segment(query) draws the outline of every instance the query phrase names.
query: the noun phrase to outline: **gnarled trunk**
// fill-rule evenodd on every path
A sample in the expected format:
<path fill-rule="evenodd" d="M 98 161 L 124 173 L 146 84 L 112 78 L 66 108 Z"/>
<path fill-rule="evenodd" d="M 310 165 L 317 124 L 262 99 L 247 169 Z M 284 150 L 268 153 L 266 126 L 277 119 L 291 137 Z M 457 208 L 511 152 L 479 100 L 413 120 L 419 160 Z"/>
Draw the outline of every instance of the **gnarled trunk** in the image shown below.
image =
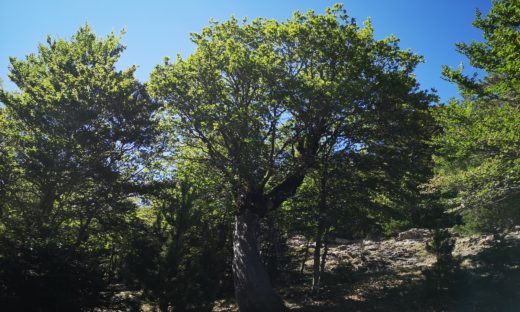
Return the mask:
<path fill-rule="evenodd" d="M 280 263 L 284 257 L 284 253 L 282 245 L 280 233 L 278 230 L 274 215 L 269 215 L 269 213 L 266 217 L 267 229 L 268 233 L 267 234 L 268 244 L 266 252 L 266 257 L 264 259 L 266 266 L 267 271 L 272 281 L 276 281 L 279 276 L 279 272 Z"/>
<path fill-rule="evenodd" d="M 234 252 L 233 263 L 233 272 L 235 293 L 238 306 L 241 312 L 260 312 L 269 311 L 276 312 L 285 310 L 281 299 L 276 295 L 270 282 L 269 277 L 261 261 L 258 246 L 259 222 L 259 216 L 249 209 L 243 209 L 236 218 L 236 224 L 234 234 L 233 248 Z"/>

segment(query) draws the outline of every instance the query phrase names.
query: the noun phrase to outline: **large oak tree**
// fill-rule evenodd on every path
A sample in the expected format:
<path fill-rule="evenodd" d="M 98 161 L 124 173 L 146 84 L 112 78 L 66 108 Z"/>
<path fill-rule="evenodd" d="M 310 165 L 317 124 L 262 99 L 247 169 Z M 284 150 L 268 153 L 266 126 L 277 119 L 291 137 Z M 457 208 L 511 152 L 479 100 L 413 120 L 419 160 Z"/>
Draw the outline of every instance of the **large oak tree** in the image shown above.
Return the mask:
<path fill-rule="evenodd" d="M 408 50 L 401 50 L 395 37 L 375 41 L 369 20 L 362 29 L 348 17 L 339 5 L 322 15 L 297 13 L 290 19 L 284 22 L 262 19 L 241 23 L 234 18 L 222 23 L 214 22 L 200 33 L 191 35 L 197 47 L 194 53 L 185 59 L 178 57 L 171 63 L 168 59 L 151 74 L 150 90 L 167 108 L 165 115 L 172 125 L 180 145 L 198 149 L 202 159 L 218 169 L 233 188 L 236 216 L 233 269 L 236 298 L 241 311 L 279 311 L 283 309 L 282 301 L 275 294 L 259 256 L 257 236 L 259 229 L 259 220 L 294 194 L 311 168 L 316 165 L 317 156 L 330 149 L 341 149 L 354 153 L 368 145 L 388 145 L 398 152 L 405 145 L 421 144 L 420 131 L 416 131 L 428 118 L 426 111 L 432 96 L 419 90 L 412 71 L 422 59 Z M 416 137 L 409 142 L 392 140 L 393 137 Z M 381 132 L 391 134 L 386 138 L 381 138 Z"/>

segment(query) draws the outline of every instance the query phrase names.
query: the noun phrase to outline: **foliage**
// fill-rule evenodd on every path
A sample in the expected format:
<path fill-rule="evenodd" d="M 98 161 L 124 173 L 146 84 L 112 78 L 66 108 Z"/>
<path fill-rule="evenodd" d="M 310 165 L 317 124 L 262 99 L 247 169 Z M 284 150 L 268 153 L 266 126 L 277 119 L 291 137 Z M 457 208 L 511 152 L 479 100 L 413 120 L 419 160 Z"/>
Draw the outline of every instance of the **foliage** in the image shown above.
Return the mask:
<path fill-rule="evenodd" d="M 454 294 L 458 292 L 457 287 L 461 287 L 461 282 L 463 282 L 463 276 L 461 273 L 459 266 L 459 260 L 454 258 L 452 253 L 455 247 L 455 240 L 452 236 L 449 230 L 445 229 L 435 228 L 431 239 L 426 242 L 426 250 L 436 256 L 436 263 L 431 267 L 423 271 L 425 278 L 426 285 L 430 290 L 433 295 Z"/>
<path fill-rule="evenodd" d="M 360 26 L 338 4 L 322 14 L 297 12 L 285 22 L 268 19 L 217 21 L 190 37 L 197 49 L 186 58 L 167 59 L 152 72 L 148 85 L 134 78 L 136 67 L 120 70 L 115 67 L 124 49 L 117 34 L 98 38 L 87 24 L 69 40 L 50 38 L 24 59 L 11 58 L 10 78 L 19 88 L 11 92 L 0 90 L 0 305 L 10 310 L 51 311 L 109 309 L 115 283 L 127 290 L 143 291 L 142 299 L 154 301 L 161 311 L 211 311 L 216 300 L 235 292 L 239 309 L 273 311 L 280 307 L 260 304 L 277 301 L 268 278 L 283 283 L 291 266 L 285 239 L 302 234 L 317 242 L 336 237 L 351 239 L 394 234 L 409 227 L 439 228 L 454 223 L 443 213 L 446 207 L 461 213 L 468 226 L 482 231 L 511 226 L 520 221 L 520 147 L 520 115 L 518 104 L 518 1 L 496 0 L 488 16 L 477 15 L 475 25 L 484 31 L 485 43 L 458 44 L 458 50 L 468 56 L 472 65 L 488 72 L 483 79 L 465 76 L 462 69 L 444 68 L 444 76 L 458 85 L 465 100 L 432 107 L 437 98 L 433 92 L 421 90 L 413 71 L 424 58 L 400 47 L 398 38 L 375 39 L 370 19 Z M 454 270 L 450 260 L 454 245 L 448 231 L 436 230 L 427 247 L 439 260 L 431 275 L 437 288 Z M 350 275 L 351 267 L 339 267 L 335 274 Z M 315 244 L 315 264 L 320 261 L 319 243 Z"/>
<path fill-rule="evenodd" d="M 476 98 L 487 100 L 498 99 L 503 102 L 508 102 L 514 106 L 518 106 L 520 82 L 520 63 L 517 54 L 520 49 L 520 34 L 518 28 L 520 21 L 520 4 L 515 0 L 494 0 L 493 5 L 489 13 L 483 17 L 481 12 L 477 10 L 477 15 L 473 25 L 483 31 L 484 42 L 457 43 L 457 50 L 468 57 L 472 66 L 483 70 L 488 74 L 480 81 L 477 76 L 469 77 L 464 75 L 461 68 L 454 70 L 444 66 L 443 73 L 447 79 L 456 83 L 464 94 Z"/>
<path fill-rule="evenodd" d="M 426 91 L 421 91 L 412 73 L 423 58 L 407 50 L 401 50 L 395 37 L 375 41 L 370 20 L 361 29 L 338 4 L 320 16 L 311 11 L 306 14 L 298 13 L 285 22 L 263 19 L 240 22 L 234 18 L 222 23 L 213 22 L 199 34 L 191 34 L 196 51 L 184 60 L 179 56 L 172 62 L 168 59 L 152 73 L 149 87 L 152 93 L 165 107 L 165 116 L 179 141 L 178 151 L 196 149 L 195 160 L 217 169 L 225 184 L 229 184 L 237 215 L 237 230 L 246 229 L 244 233 L 235 233 L 234 268 L 235 289 L 239 308 L 245 310 L 277 310 L 278 301 L 270 289 L 269 280 L 261 265 L 258 251 L 257 234 L 247 234 L 259 227 L 258 220 L 276 209 L 294 194 L 310 172 L 320 166 L 320 162 L 333 152 L 348 160 L 359 154 L 365 154 L 380 171 L 376 173 L 391 176 L 380 178 L 390 186 L 382 192 L 394 192 L 405 182 L 418 189 L 414 169 L 428 167 L 429 155 L 426 147 L 432 128 L 427 105 L 436 98 Z"/>
<path fill-rule="evenodd" d="M 2 131 L 2 161 L 2 207 L 0 240 L 1 282 L 9 291 L 2 293 L 1 300 L 4 306 L 30 309 L 76 310 L 98 304 L 102 298 L 99 294 L 113 273 L 109 259 L 117 250 L 127 225 L 126 220 L 136 206 L 131 200 L 132 192 L 128 191 L 139 176 L 138 168 L 143 165 L 148 150 L 154 139 L 152 114 L 156 107 L 144 88 L 134 77 L 135 67 L 122 71 L 116 70 L 115 65 L 124 49 L 118 36 L 111 34 L 105 39 L 96 38 L 89 26 L 83 26 L 70 41 L 48 38 L 46 45 L 40 44 L 37 54 L 30 54 L 23 60 L 11 58 L 10 78 L 20 90 L 11 92 L 0 91 L 0 101 L 6 105 L 1 113 Z"/>
<path fill-rule="evenodd" d="M 447 105 L 435 109 L 435 116 L 443 131 L 434 139 L 437 149 L 437 173 L 432 185 L 442 189 L 448 198 L 454 198 L 447 203 L 462 213 L 467 226 L 475 230 L 494 231 L 501 228 L 508 228 L 520 221 L 519 206 L 520 200 L 520 126 L 520 112 L 518 104 L 519 80 L 519 69 L 517 53 L 519 46 L 518 18 L 520 9 L 518 1 L 493 1 L 493 7 L 485 18 L 479 12 L 474 25 L 483 31 L 485 42 L 457 45 L 458 49 L 470 59 L 471 64 L 486 71 L 486 76 L 481 80 L 464 76 L 461 69 L 457 70 L 444 69 L 444 76 L 458 85 L 465 98 L 462 102 L 454 100 Z"/>
<path fill-rule="evenodd" d="M 152 73 L 150 88 L 171 113 L 171 120 L 182 139 L 181 144 L 202 149 L 204 157 L 211 160 L 211 164 L 220 170 L 236 191 L 240 189 L 272 189 L 287 177 L 312 165 L 316 153 L 335 147 L 354 152 L 359 147 L 398 149 L 405 147 L 398 139 L 412 133 L 412 129 L 405 130 L 406 122 L 411 120 L 419 126 L 424 125 L 428 117 L 424 109 L 433 98 L 429 94 L 417 90 L 417 84 L 411 73 L 421 58 L 413 53 L 399 49 L 397 39 L 393 37 L 378 41 L 372 39 L 373 31 L 369 21 L 362 30 L 337 6 L 323 15 L 297 13 L 292 19 L 282 23 L 271 20 L 258 19 L 242 25 L 235 19 L 219 24 L 215 22 L 200 34 L 194 34 L 191 39 L 198 45 L 195 53 L 184 60 L 179 57 L 172 64 L 168 59 Z"/>
<path fill-rule="evenodd" d="M 433 231 L 433 235 L 432 239 L 427 242 L 426 246 L 426 250 L 431 253 L 435 255 L 438 263 L 451 261 L 452 257 L 452 253 L 455 247 L 455 240 L 451 237 L 451 233 L 447 230 L 443 229 L 436 229 Z"/>
<path fill-rule="evenodd" d="M 173 307 L 177 311 L 210 311 L 217 294 L 226 290 L 226 273 L 229 277 L 229 272 L 227 237 L 223 236 L 221 224 L 208 218 L 208 212 L 190 183 L 184 181 L 178 185 L 163 189 L 159 195 L 154 198 L 152 206 L 147 208 L 142 208 L 141 220 L 133 230 L 128 240 L 128 250 L 123 261 L 123 276 L 128 283 L 133 284 L 139 289 L 145 289 L 148 297 L 158 302 L 161 311 L 168 311 L 169 307 Z"/>

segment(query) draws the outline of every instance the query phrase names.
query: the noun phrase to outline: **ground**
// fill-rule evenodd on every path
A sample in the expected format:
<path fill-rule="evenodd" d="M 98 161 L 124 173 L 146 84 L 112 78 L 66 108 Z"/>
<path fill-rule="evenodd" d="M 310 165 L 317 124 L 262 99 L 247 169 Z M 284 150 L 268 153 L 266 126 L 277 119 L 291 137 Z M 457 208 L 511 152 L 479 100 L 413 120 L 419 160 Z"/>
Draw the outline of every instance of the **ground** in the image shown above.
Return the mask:
<path fill-rule="evenodd" d="M 426 251 L 426 243 L 432 235 L 428 230 L 416 229 L 401 233 L 398 237 L 379 241 L 367 240 L 348 241 L 339 239 L 330 245 L 321 289 L 317 295 L 310 296 L 309 288 L 311 283 L 312 247 L 302 273 L 300 269 L 307 242 L 304 237 L 294 237 L 288 241 L 289 250 L 292 255 L 293 269 L 280 276 L 277 282 L 277 291 L 282 297 L 290 312 L 345 311 L 510 311 L 520 311 L 520 228 L 500 235 L 488 235 L 460 236 L 452 232 L 456 240 L 453 260 L 447 267 L 439 268 L 435 256 Z M 120 291 L 114 299 L 123 302 L 133 302 L 132 306 L 125 304 L 109 311 L 139 311 L 151 312 L 156 310 L 155 305 L 139 300 L 139 292 Z M 233 298 L 216 302 L 213 312 L 237 311 Z"/>
<path fill-rule="evenodd" d="M 364 240 L 352 241 L 341 241 L 331 246 L 321 291 L 317 296 L 309 296 L 310 275 L 311 261 L 307 261 L 304 273 L 296 272 L 291 273 L 288 284 L 278 286 L 278 291 L 291 311 L 309 312 L 314 311 L 520 311 L 520 231 L 512 231 L 502 235 L 485 235 L 465 237 L 457 237 L 453 265 L 444 270 L 437 268 L 435 257 L 427 252 L 425 247 L 428 236 L 420 232 L 410 236 L 402 235 L 401 239 L 391 239 L 379 241 Z M 301 236 L 288 241 L 293 252 L 302 254 L 306 243 Z M 236 307 L 231 303 L 222 300 L 213 311 L 236 311 Z"/>

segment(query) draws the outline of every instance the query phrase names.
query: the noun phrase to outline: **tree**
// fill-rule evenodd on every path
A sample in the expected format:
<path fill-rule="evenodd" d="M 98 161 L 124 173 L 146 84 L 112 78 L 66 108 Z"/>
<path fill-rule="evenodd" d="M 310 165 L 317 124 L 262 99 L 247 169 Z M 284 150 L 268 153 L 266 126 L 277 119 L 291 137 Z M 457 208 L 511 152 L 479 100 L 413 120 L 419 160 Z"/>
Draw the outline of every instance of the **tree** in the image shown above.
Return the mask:
<path fill-rule="evenodd" d="M 184 180 L 177 184 L 162 188 L 156 195 L 147 197 L 152 198 L 152 206 L 139 209 L 139 221 L 135 223 L 127 240 L 128 247 L 124 257 L 124 280 L 130 285 L 137 284 L 138 289 L 144 289 L 147 297 L 158 302 L 158 306 L 161 311 L 169 311 L 172 307 L 177 311 L 211 311 L 214 301 L 224 285 L 222 281 L 229 270 L 226 270 L 229 251 L 226 236 L 222 237 L 220 220 L 214 220 L 216 214 L 209 212 L 201 194 L 197 194 L 202 188 L 195 190 L 192 184 Z"/>
<path fill-rule="evenodd" d="M 454 70 L 443 65 L 443 73 L 446 79 L 457 84 L 463 94 L 473 100 L 496 100 L 518 106 L 518 101 L 520 85 L 520 61 L 517 56 L 517 52 L 520 48 L 520 34 L 518 29 L 520 12 L 520 4 L 515 0 L 494 0 L 490 11 L 484 18 L 481 12 L 477 10 L 476 19 L 472 24 L 483 32 L 484 42 L 460 43 L 456 45 L 458 51 L 467 57 L 473 67 L 484 70 L 486 74 L 481 80 L 476 74 L 471 77 L 464 75 L 462 67 Z"/>
<path fill-rule="evenodd" d="M 444 130 L 435 139 L 438 148 L 437 157 L 437 174 L 432 183 L 452 198 L 449 205 L 462 213 L 469 228 L 476 230 L 496 231 L 497 229 L 509 227 L 520 222 L 520 126 L 519 94 L 520 88 L 520 66 L 518 55 L 520 48 L 519 18 L 520 14 L 520 2 L 512 0 L 493 1 L 493 7 L 485 17 L 478 11 L 474 25 L 483 31 L 485 41 L 468 44 L 462 43 L 457 45 L 458 50 L 469 58 L 471 65 L 485 71 L 484 77 L 480 79 L 475 74 L 472 78 L 464 75 L 461 68 L 455 70 L 444 67 L 443 74 L 449 80 L 457 84 L 464 97 L 463 101 L 453 100 L 447 105 L 436 109 L 436 118 Z"/>
<path fill-rule="evenodd" d="M 318 291 L 327 253 L 327 242 L 335 237 L 348 238 L 363 238 L 371 236 L 393 235 L 397 231 L 413 227 L 433 226 L 424 219 L 434 216 L 429 209 L 423 209 L 429 199 L 422 191 L 421 185 L 428 182 L 432 175 L 431 146 L 428 142 L 435 128 L 432 120 L 429 116 L 423 120 L 419 119 L 395 121 L 403 127 L 401 131 L 385 132 L 384 128 L 378 128 L 381 122 L 373 123 L 381 140 L 367 144 L 354 153 L 348 150 L 339 150 L 331 152 L 328 156 L 320 158 L 319 163 L 306 177 L 293 199 L 284 204 L 282 218 L 288 231 L 295 234 L 308 236 L 308 233 L 315 233 L 313 239 L 315 243 L 313 270 L 313 282 L 312 289 L 314 293 Z M 398 118 L 398 114 L 386 114 L 385 119 Z M 415 130 L 414 134 L 404 132 L 404 126 Z"/>
<path fill-rule="evenodd" d="M 80 28 L 71 40 L 47 38 L 47 44 L 40 44 L 37 54 L 29 54 L 22 60 L 11 58 L 10 79 L 19 87 L 18 91 L 0 91 L 0 101 L 5 104 L 1 117 L 2 126 L 8 123 L 7 133 L 2 127 L 2 157 L 9 157 L 17 170 L 15 179 L 10 179 L 2 162 L 2 184 L 9 183 L 8 200 L 2 203 L 0 242 L 0 275 L 8 290 L 0 299 L 19 309 L 73 310 L 94 305 L 100 299 L 99 294 L 111 268 L 106 266 L 110 255 L 117 252 L 118 244 L 127 224 L 127 219 L 137 207 L 130 198 L 136 193 L 129 191 L 137 183 L 155 134 L 153 116 L 156 106 L 141 83 L 134 78 L 135 66 L 122 71 L 116 69 L 115 65 L 124 49 L 119 36 L 110 33 L 105 39 L 97 38 L 88 25 Z"/>
<path fill-rule="evenodd" d="M 402 125 L 396 121 L 415 118 L 423 120 L 432 97 L 426 92 L 420 92 L 412 71 L 422 58 L 412 53 L 398 49 L 398 39 L 374 40 L 372 28 L 369 22 L 361 29 L 338 5 L 323 15 L 297 13 L 287 22 L 260 19 L 240 24 L 235 18 L 223 23 L 214 22 L 199 34 L 192 35 L 192 40 L 197 46 L 196 51 L 185 60 L 179 57 L 172 63 L 168 59 L 151 74 L 150 89 L 152 94 L 165 105 L 181 145 L 198 148 L 206 161 L 219 170 L 232 187 L 236 214 L 233 268 L 236 298 L 241 311 L 279 311 L 283 309 L 281 301 L 274 293 L 267 274 L 260 261 L 257 238 L 260 220 L 268 212 L 276 209 L 296 192 L 309 170 L 316 165 L 317 156 L 325 149 L 344 149 L 354 152 L 361 147 L 377 140 L 372 131 L 377 123 L 384 123 L 378 127 L 400 131 Z M 401 117 L 395 120 L 382 118 L 391 113 Z"/>
<path fill-rule="evenodd" d="M 15 153 L 13 146 L 9 138 L 13 137 L 11 128 L 4 108 L 0 107 L 0 217 L 3 212 L 3 208 L 9 200 L 10 190 L 16 178 L 17 174 L 16 170 Z"/>

